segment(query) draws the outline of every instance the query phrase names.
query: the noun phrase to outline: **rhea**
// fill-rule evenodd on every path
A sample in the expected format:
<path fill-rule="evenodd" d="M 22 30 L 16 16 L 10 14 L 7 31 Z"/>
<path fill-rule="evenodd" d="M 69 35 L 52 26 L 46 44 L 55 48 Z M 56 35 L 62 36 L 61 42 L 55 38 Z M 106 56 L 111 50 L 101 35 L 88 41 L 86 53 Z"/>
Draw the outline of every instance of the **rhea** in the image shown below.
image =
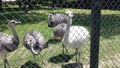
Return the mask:
<path fill-rule="evenodd" d="M 23 45 L 29 50 L 30 50 L 34 57 L 34 55 L 39 55 L 43 48 L 45 47 L 46 43 L 46 42 L 43 36 L 40 32 L 33 30 L 25 34 L 24 38 L 23 41 L 24 39 Z M 35 60 L 35 57 L 34 58 Z M 41 58 L 41 60 L 42 60 L 42 59 Z"/>
<path fill-rule="evenodd" d="M 75 55 L 76 53 L 76 63 L 79 62 L 80 56 L 80 52 L 77 50 L 80 50 L 82 45 L 83 45 L 89 36 L 89 32 L 88 31 L 85 27 L 81 26 L 71 26 L 72 22 L 72 19 L 73 15 L 72 11 L 67 11 L 66 14 L 68 18 L 68 21 L 65 33 L 63 38 L 62 41 L 63 46 L 66 46 L 72 48 L 76 50 Z M 64 53 L 64 47 L 63 49 L 63 55 Z"/>
<path fill-rule="evenodd" d="M 58 38 L 62 39 L 65 33 L 67 24 L 63 23 L 61 23 L 59 24 L 53 28 L 53 32 L 52 36 L 53 34 L 53 39 L 57 39 Z"/>
<path fill-rule="evenodd" d="M 54 27 L 58 25 L 59 24 L 63 23 L 67 23 L 68 22 L 68 18 L 66 14 L 58 13 L 54 14 L 56 13 L 52 14 L 49 14 L 48 19 L 48 27 Z"/>
<path fill-rule="evenodd" d="M 10 68 L 10 66 L 7 60 L 7 54 L 11 52 L 12 52 L 18 48 L 19 42 L 19 38 L 16 32 L 13 27 L 15 24 L 20 23 L 22 23 L 14 20 L 10 20 L 12 21 L 9 21 L 7 26 L 10 30 L 11 28 L 11 30 L 13 34 L 13 36 L 11 36 L 9 35 L 4 33 L 0 33 L 0 54 L 3 60 L 4 64 L 4 68 L 6 68 L 8 66 Z"/>

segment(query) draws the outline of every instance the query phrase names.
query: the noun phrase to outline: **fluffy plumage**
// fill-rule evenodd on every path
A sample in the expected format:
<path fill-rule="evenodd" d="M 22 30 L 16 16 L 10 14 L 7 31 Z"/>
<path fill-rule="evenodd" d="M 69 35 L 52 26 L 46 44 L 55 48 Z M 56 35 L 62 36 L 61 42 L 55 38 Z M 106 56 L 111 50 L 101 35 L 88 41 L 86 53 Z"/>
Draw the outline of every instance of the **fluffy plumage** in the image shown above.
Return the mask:
<path fill-rule="evenodd" d="M 75 48 L 73 49 L 78 48 L 82 47 L 80 46 L 83 45 L 83 44 L 89 36 L 89 33 L 85 27 L 81 26 L 71 26 L 68 34 L 67 33 L 68 36 L 66 40 L 65 38 L 67 37 L 64 36 L 63 40 L 62 40 L 64 45 L 68 46 L 66 47 Z"/>
<path fill-rule="evenodd" d="M 9 21 L 8 25 L 7 25 L 10 30 L 11 28 L 11 30 L 13 34 L 13 36 L 7 35 L 9 34 L 1 33 L 0 34 L 0 54 L 4 62 L 4 68 L 6 68 L 6 66 L 7 64 L 10 68 L 10 66 L 6 58 L 7 54 L 8 53 L 13 51 L 17 49 L 19 44 L 19 39 L 17 34 L 13 27 L 15 24 L 20 23 L 22 22 L 18 22 L 14 20 L 10 20 L 12 21 Z"/>
<path fill-rule="evenodd" d="M 77 57 L 78 54 L 80 58 L 80 52 L 78 52 L 78 49 L 81 48 L 81 47 L 89 36 L 89 32 L 88 31 L 85 27 L 81 26 L 71 26 L 72 22 L 72 19 L 73 15 L 71 11 L 67 11 L 66 14 L 68 17 L 68 21 L 66 29 L 66 31 L 62 40 L 63 47 L 64 46 L 66 46 L 71 48 L 76 49 L 76 62 L 80 61 L 79 60 Z M 63 53 L 64 53 L 64 52 L 63 51 Z"/>
<path fill-rule="evenodd" d="M 36 31 L 31 31 L 27 33 L 26 33 L 24 37 L 24 43 L 23 43 L 25 47 L 31 51 L 33 53 L 31 54 L 38 55 L 39 54 L 46 44 L 45 40 L 43 36 L 40 32 Z"/>
<path fill-rule="evenodd" d="M 54 27 L 61 23 L 67 23 L 68 21 L 68 17 L 64 14 L 57 13 L 55 14 L 49 14 L 48 19 L 48 27 Z"/>
<path fill-rule="evenodd" d="M 4 33 L 0 33 L 0 51 L 6 50 L 7 52 L 11 52 L 18 48 L 18 44 L 19 44 L 18 40 L 16 41 L 13 36 L 9 36 L 9 35 Z"/>
<path fill-rule="evenodd" d="M 64 35 L 66 28 L 67 24 L 63 23 L 59 24 L 58 25 L 54 27 L 53 32 L 53 37 L 55 40 L 58 36 L 59 37 L 62 39 Z"/>

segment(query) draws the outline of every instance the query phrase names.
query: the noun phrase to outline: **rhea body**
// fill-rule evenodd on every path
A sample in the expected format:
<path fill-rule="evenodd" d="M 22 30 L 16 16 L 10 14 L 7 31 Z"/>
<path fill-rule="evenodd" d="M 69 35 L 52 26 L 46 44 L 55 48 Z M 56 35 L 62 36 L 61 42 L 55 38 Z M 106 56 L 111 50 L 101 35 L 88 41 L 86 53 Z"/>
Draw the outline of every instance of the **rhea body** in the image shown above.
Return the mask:
<path fill-rule="evenodd" d="M 38 55 L 42 50 L 45 46 L 46 44 L 45 40 L 43 36 L 40 32 L 32 30 L 32 31 L 29 32 L 25 34 L 24 39 L 24 43 L 23 43 L 25 47 L 29 50 L 30 50 L 33 55 Z"/>
<path fill-rule="evenodd" d="M 66 46 L 70 48 L 72 48 L 76 50 L 76 62 L 78 62 L 79 61 L 78 56 L 80 57 L 80 52 L 78 51 L 78 49 L 81 49 L 81 47 L 85 42 L 88 39 L 89 36 L 89 33 L 88 30 L 85 27 L 82 26 L 71 26 L 72 22 L 73 13 L 71 11 L 68 11 L 66 13 L 68 15 L 68 23 L 67 23 L 66 31 L 62 40 L 62 44 L 63 44 L 63 46 Z M 77 55 L 79 55 L 77 56 Z M 64 50 L 63 50 L 64 51 Z M 64 52 L 63 53 L 64 53 Z"/>
<path fill-rule="evenodd" d="M 6 58 L 8 53 L 12 52 L 18 48 L 19 42 L 19 38 L 16 32 L 13 27 L 15 24 L 20 23 L 22 22 L 18 22 L 14 20 L 10 20 L 12 21 L 9 21 L 7 27 L 12 31 L 13 35 L 14 36 L 7 35 L 9 34 L 1 33 L 0 34 L 0 54 L 4 62 L 4 68 L 6 68 L 8 64 L 8 66 L 10 67 L 9 63 L 8 63 L 7 58 Z"/>
<path fill-rule="evenodd" d="M 54 27 L 58 25 L 59 24 L 63 23 L 67 23 L 68 22 L 68 18 L 66 14 L 58 13 L 54 14 L 49 14 L 48 19 L 48 27 Z"/>
<path fill-rule="evenodd" d="M 33 30 L 28 32 L 27 32 L 24 37 L 23 39 L 24 41 L 23 40 L 23 44 L 30 52 L 31 50 L 32 55 L 33 53 L 34 59 L 36 62 L 35 55 L 39 55 L 41 51 L 42 51 L 46 44 L 46 42 L 43 36 L 40 32 Z M 42 60 L 42 56 L 40 55 L 41 60 Z M 41 62 L 44 64 L 45 64 L 43 61 Z"/>
<path fill-rule="evenodd" d="M 62 23 L 58 24 L 58 25 L 54 27 L 53 32 L 53 39 L 57 39 L 58 38 L 62 39 L 65 33 L 67 24 L 63 23 Z"/>

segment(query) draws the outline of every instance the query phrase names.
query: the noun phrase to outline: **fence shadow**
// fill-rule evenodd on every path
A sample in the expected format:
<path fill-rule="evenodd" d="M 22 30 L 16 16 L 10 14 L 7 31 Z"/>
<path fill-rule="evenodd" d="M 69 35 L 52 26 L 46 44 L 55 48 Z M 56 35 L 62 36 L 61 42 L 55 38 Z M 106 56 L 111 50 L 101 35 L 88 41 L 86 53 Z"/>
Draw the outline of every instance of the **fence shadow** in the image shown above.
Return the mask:
<path fill-rule="evenodd" d="M 30 62 L 32 61 L 26 61 L 28 62 L 24 62 L 26 63 L 24 64 L 19 68 L 43 68 L 40 66 L 36 63 Z"/>
<path fill-rule="evenodd" d="M 68 64 L 62 65 L 62 68 L 83 68 L 83 64 L 81 63 L 72 63 Z"/>
<path fill-rule="evenodd" d="M 67 62 L 73 58 L 75 54 L 71 55 L 64 54 L 63 56 L 63 54 L 59 54 L 59 55 L 51 57 L 48 61 L 52 63 L 60 63 Z"/>

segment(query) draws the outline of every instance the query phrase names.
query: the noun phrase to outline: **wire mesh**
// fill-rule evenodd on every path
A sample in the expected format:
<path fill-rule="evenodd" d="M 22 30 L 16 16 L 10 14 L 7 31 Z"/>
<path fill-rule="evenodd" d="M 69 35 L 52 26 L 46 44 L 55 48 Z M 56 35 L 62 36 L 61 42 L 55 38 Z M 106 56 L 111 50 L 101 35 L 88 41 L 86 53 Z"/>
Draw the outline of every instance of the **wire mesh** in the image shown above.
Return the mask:
<path fill-rule="evenodd" d="M 70 10 L 72 11 L 74 16 L 72 18 L 72 26 L 82 26 L 89 30 L 88 31 L 91 35 L 90 29 L 91 31 L 91 2 L 93 1 L 89 0 L 0 0 L 0 33 L 5 33 L 12 36 L 12 33 L 6 26 L 10 20 L 16 20 L 21 22 L 23 23 L 14 26 L 14 28 L 16 31 L 18 35 L 20 42 L 17 49 L 15 51 L 8 53 L 7 58 L 11 68 L 76 68 L 66 64 L 74 63 L 76 62 L 75 49 L 74 49 L 67 47 L 68 51 L 67 53 L 65 49 L 65 53 L 63 57 L 62 52 L 62 39 L 60 38 L 58 38 L 54 40 L 52 35 L 53 33 L 54 27 L 48 27 L 49 17 L 50 14 L 65 14 L 66 11 Z M 101 20 L 100 27 L 101 25 L 100 36 L 100 40 L 99 59 L 99 68 L 118 68 L 120 67 L 119 62 L 120 64 L 120 58 L 119 60 L 120 55 L 120 51 L 119 48 L 120 48 L 119 44 L 120 34 L 119 36 L 120 30 L 120 4 L 119 0 L 102 0 L 101 3 L 102 6 L 100 7 L 102 8 L 101 13 Z M 47 46 L 41 51 L 39 55 L 35 55 L 35 57 L 31 52 L 31 51 L 24 47 L 23 42 L 24 39 L 23 38 L 27 32 L 32 31 L 30 30 L 34 30 L 39 32 L 43 35 L 48 46 Z M 84 44 L 79 49 L 81 54 L 80 57 L 80 61 L 81 65 L 79 65 L 84 67 L 82 68 L 89 68 L 90 66 L 90 39 L 88 38 Z M 0 68 L 4 68 L 3 59 L 4 58 L 1 58 L 0 61 Z M 1 45 L 2 47 L 1 40 L 0 38 L 0 40 L 0 52 L 1 56 L 2 56 Z M 76 35 L 78 31 L 76 29 L 75 35 Z M 78 37 L 77 35 L 76 39 Z"/>

